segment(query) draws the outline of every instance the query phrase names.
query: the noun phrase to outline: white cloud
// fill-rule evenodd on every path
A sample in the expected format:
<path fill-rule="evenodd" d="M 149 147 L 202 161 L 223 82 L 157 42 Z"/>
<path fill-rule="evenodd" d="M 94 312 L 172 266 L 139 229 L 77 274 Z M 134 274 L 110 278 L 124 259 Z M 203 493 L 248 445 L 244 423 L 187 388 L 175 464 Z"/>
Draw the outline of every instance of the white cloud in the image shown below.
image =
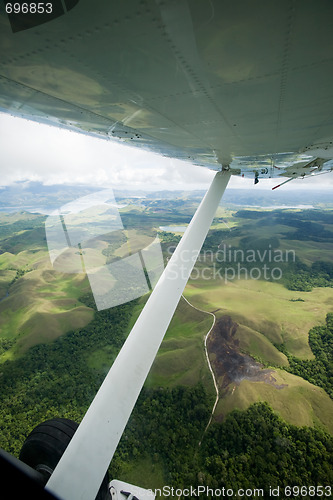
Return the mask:
<path fill-rule="evenodd" d="M 57 184 L 86 184 L 94 186 L 140 189 L 196 189 L 206 187 L 213 177 L 214 172 L 203 168 L 197 167 L 181 161 L 162 157 L 138 148 L 123 145 L 112 141 L 108 141 L 62 129 L 41 124 L 0 113 L 0 168 L 1 172 L 0 185 L 10 185 L 18 181 L 30 180 L 39 181 L 46 185 Z"/>
<path fill-rule="evenodd" d="M 18 181 L 39 181 L 46 185 L 57 184 L 81 184 L 99 187 L 110 187 L 128 189 L 167 189 L 172 190 L 207 189 L 214 175 L 214 171 L 192 165 L 182 161 L 162 157 L 135 147 L 126 146 L 117 142 L 108 141 L 14 117 L 0 112 L 0 186 L 10 185 Z M 333 186 L 333 173 L 323 176 L 313 177 L 288 183 L 282 189 L 309 188 L 315 187 L 319 189 Z M 253 188 L 253 179 L 232 177 L 228 188 Z M 259 183 L 260 189 L 269 189 L 280 183 L 280 179 L 268 179 Z"/>

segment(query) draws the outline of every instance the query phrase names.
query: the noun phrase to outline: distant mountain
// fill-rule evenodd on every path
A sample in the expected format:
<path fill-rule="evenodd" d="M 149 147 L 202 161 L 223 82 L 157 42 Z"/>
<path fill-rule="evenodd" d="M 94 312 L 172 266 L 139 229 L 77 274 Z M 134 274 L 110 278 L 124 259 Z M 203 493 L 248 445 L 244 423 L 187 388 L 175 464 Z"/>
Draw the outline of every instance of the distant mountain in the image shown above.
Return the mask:
<path fill-rule="evenodd" d="M 0 188 L 0 211 L 9 211 L 24 210 L 33 212 L 38 211 L 42 213 L 46 213 L 58 207 L 83 196 L 93 193 L 97 189 L 87 186 L 74 186 L 54 185 L 46 186 L 39 182 L 18 182 L 13 185 Z"/>
<path fill-rule="evenodd" d="M 35 212 L 47 213 L 56 208 L 69 202 L 102 189 L 101 187 L 58 185 L 46 186 L 39 182 L 18 182 L 13 185 L 0 188 L 0 211 L 9 211 L 24 210 Z M 268 191 L 255 187 L 250 190 L 230 188 L 226 190 L 221 204 L 235 206 L 271 207 L 326 206 L 333 206 L 333 199 L 331 191 L 301 190 L 288 190 Z M 148 191 L 126 190 L 113 189 L 117 200 L 146 198 L 151 199 L 182 199 L 201 200 L 206 190 L 184 191 L 177 190 L 173 191 L 169 190 L 152 192 Z"/>
<path fill-rule="evenodd" d="M 288 207 L 307 206 L 321 206 L 325 205 L 333 207 L 333 200 L 332 191 L 327 190 L 323 191 L 311 190 L 304 190 L 299 189 L 295 190 L 284 190 L 270 191 L 254 188 L 253 190 L 235 189 L 231 189 L 226 191 L 223 197 L 223 203 L 236 205 L 266 207 L 280 207 L 284 206 Z"/>

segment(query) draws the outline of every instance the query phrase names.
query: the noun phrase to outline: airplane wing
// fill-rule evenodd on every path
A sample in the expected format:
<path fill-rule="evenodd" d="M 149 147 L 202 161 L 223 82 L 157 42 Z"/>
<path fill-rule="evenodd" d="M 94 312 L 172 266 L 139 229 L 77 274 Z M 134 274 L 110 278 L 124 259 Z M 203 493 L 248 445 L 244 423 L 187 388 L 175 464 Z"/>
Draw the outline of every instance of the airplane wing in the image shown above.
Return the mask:
<path fill-rule="evenodd" d="M 236 175 L 253 176 L 256 184 L 259 178 L 282 176 L 292 178 L 332 169 L 333 146 L 333 32 L 331 28 L 333 9 L 332 0 L 282 0 L 275 2 L 260 0 L 231 2 L 226 0 L 97 0 L 54 0 L 46 3 L 1 2 L 0 11 L 0 111 L 92 135 L 120 141 L 217 170 L 213 183 L 150 297 L 128 339 L 50 479 L 46 487 L 64 500 L 90 500 L 94 498 L 179 299 L 231 173 Z M 189 251 L 195 256 L 189 263 Z"/>
<path fill-rule="evenodd" d="M 14 3 L 4 1 L 0 13 L 0 110 L 42 122 L 120 141 L 217 170 L 221 164 L 230 166 L 234 173 L 253 176 L 256 171 L 262 178 L 279 176 L 287 166 L 303 161 L 308 162 L 318 157 L 328 160 L 333 158 L 333 94 L 331 82 L 333 75 L 333 35 L 330 27 L 333 11 L 331 0 L 267 2 L 260 0 L 233 3 L 225 1 L 179 0 L 128 0 L 124 2 L 101 0 L 93 4 L 88 0 L 62 2 L 41 3 L 53 6 L 53 15 L 44 13 L 39 24 L 24 23 L 24 13 L 6 13 Z M 39 18 L 30 14 L 32 21 Z"/>

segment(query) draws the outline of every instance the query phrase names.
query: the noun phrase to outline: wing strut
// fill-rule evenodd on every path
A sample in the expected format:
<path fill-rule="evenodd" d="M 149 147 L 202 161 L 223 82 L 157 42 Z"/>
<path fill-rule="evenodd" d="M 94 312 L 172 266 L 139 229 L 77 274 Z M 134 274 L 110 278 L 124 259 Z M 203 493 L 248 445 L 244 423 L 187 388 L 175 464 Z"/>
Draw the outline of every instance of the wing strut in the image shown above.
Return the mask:
<path fill-rule="evenodd" d="M 63 500 L 93 500 L 96 495 L 147 376 L 202 246 L 220 201 L 231 175 L 227 170 L 216 173 L 212 183 L 141 313 L 71 441 L 46 485 L 47 489 Z"/>

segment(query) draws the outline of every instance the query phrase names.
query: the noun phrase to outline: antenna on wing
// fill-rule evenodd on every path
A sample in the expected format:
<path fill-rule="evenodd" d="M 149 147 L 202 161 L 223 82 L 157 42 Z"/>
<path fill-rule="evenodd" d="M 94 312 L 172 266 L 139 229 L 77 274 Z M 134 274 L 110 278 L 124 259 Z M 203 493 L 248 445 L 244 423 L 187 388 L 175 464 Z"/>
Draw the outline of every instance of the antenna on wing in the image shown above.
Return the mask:
<path fill-rule="evenodd" d="M 295 177 L 292 177 L 290 178 L 276 186 L 271 189 L 274 190 L 289 182 L 290 182 L 290 181 L 295 179 Z"/>

